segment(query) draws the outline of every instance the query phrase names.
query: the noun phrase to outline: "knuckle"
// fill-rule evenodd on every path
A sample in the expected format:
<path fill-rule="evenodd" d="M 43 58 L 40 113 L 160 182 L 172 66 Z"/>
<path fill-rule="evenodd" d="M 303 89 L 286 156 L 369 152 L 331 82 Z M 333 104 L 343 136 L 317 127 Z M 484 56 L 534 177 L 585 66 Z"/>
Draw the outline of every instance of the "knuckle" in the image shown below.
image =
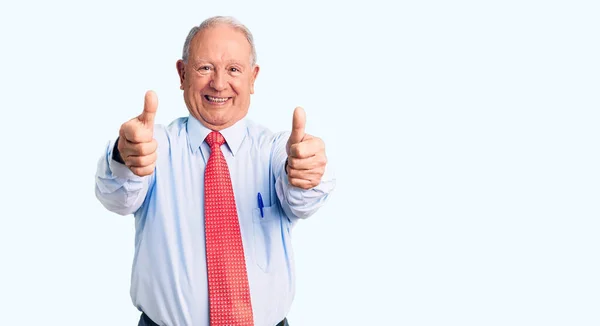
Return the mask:
<path fill-rule="evenodd" d="M 124 140 L 121 138 L 119 138 L 119 140 L 117 144 L 117 147 L 122 156 L 126 148 L 126 144 Z"/>
<path fill-rule="evenodd" d="M 136 143 L 132 143 L 131 145 L 130 143 L 130 151 L 131 155 L 139 156 L 142 155 L 143 149 L 143 144 Z"/>
<path fill-rule="evenodd" d="M 325 148 L 325 144 L 323 140 L 321 138 L 317 138 L 317 144 L 323 151 Z"/>
<path fill-rule="evenodd" d="M 324 165 L 323 159 L 320 157 L 316 156 L 312 162 L 311 168 L 314 169 L 318 169 Z"/>
<path fill-rule="evenodd" d="M 140 130 L 136 128 L 136 129 L 131 130 L 131 141 L 138 142 L 140 141 L 141 135 L 139 134 L 141 134 Z"/>
<path fill-rule="evenodd" d="M 145 147 L 143 143 L 133 145 L 135 146 L 135 155 L 137 155 L 141 156 L 146 155 L 146 151 Z"/>
<path fill-rule="evenodd" d="M 145 156 L 141 156 L 139 159 L 140 166 L 144 166 L 145 167 L 150 165 L 153 163 L 153 159 L 151 155 L 147 155 Z"/>
<path fill-rule="evenodd" d="M 305 149 L 303 147 L 299 146 L 297 146 L 295 150 L 296 155 L 295 156 L 299 158 L 303 158 L 305 154 Z"/>
<path fill-rule="evenodd" d="M 151 142 L 152 138 L 148 136 L 150 135 L 149 134 L 146 130 L 139 128 L 135 128 L 132 132 L 132 137 L 131 141 L 139 143 Z"/>
<path fill-rule="evenodd" d="M 134 136 L 136 129 L 135 131 L 134 125 L 133 127 L 129 122 L 122 125 L 121 130 L 122 133 L 127 140 L 131 141 Z"/>
<path fill-rule="evenodd" d="M 131 164 L 140 167 L 144 167 L 149 166 L 153 164 L 155 160 L 153 156 L 154 155 L 142 155 L 144 156 L 140 156 L 133 158 L 134 160 L 134 164 Z"/>
<path fill-rule="evenodd" d="M 127 163 L 127 165 L 134 167 L 139 167 L 140 165 L 140 158 L 135 156 L 129 156 L 126 161 Z"/>
<path fill-rule="evenodd" d="M 137 159 L 137 166 L 144 167 L 148 165 L 148 157 L 146 156 L 139 156 Z"/>
<path fill-rule="evenodd" d="M 126 142 L 128 143 L 124 144 L 124 148 L 126 151 L 126 156 L 134 156 L 139 155 L 138 150 L 138 148 L 136 144 L 130 142 Z"/>
<path fill-rule="evenodd" d="M 139 155 L 148 155 L 152 153 L 151 147 L 149 144 L 145 143 L 140 143 L 138 146 L 139 151 Z"/>
<path fill-rule="evenodd" d="M 123 123 L 120 127 L 119 133 L 121 134 L 125 134 L 128 130 L 129 132 L 129 123 L 127 122 L 125 123 Z"/>
<path fill-rule="evenodd" d="M 139 156 L 137 159 L 137 164 L 135 165 L 142 167 L 146 167 L 149 163 L 149 161 L 148 156 Z"/>

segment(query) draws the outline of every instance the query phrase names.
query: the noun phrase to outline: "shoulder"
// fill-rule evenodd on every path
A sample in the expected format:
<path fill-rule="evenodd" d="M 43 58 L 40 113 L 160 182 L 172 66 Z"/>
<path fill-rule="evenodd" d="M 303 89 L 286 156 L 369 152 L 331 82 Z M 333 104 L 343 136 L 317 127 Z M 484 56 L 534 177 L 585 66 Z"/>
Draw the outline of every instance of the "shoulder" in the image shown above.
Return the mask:
<path fill-rule="evenodd" d="M 154 130 L 154 135 L 156 139 L 161 138 L 167 140 L 175 138 L 185 134 L 187 125 L 188 117 L 180 117 L 167 124 L 156 124 Z"/>
<path fill-rule="evenodd" d="M 287 136 L 289 136 L 289 132 L 283 131 L 274 132 L 267 127 L 255 121 L 250 119 L 246 119 L 246 125 L 249 137 L 253 143 L 261 145 L 272 145 L 279 142 L 282 138 L 287 141 Z"/>

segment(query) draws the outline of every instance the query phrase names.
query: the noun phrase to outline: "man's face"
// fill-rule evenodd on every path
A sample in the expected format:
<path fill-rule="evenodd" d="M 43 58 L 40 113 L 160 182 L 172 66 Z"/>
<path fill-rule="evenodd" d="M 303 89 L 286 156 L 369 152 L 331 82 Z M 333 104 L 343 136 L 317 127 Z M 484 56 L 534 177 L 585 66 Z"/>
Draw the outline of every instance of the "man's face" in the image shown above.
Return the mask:
<path fill-rule="evenodd" d="M 223 24 L 202 31 L 195 35 L 190 44 L 188 62 L 178 61 L 177 66 L 181 84 L 180 88 L 184 91 L 184 99 L 190 113 L 207 127 L 213 130 L 221 130 L 232 125 L 241 119 L 247 114 L 250 103 L 250 95 L 254 93 L 254 83 L 259 70 L 259 66 L 251 66 L 251 47 L 243 33 L 227 25 Z"/>

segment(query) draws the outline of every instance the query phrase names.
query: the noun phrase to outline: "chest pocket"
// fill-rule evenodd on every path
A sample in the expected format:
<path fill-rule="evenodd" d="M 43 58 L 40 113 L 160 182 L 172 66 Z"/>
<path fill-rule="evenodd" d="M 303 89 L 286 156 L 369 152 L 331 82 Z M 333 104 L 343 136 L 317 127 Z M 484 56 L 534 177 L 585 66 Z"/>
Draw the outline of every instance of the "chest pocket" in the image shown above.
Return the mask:
<path fill-rule="evenodd" d="M 278 205 L 273 205 L 268 207 L 263 207 L 263 217 L 259 208 L 254 208 L 253 213 L 254 245 L 254 258 L 257 265 L 265 272 L 269 272 L 273 264 L 281 261 L 285 257 L 284 252 L 284 238 L 282 235 L 282 215 Z"/>

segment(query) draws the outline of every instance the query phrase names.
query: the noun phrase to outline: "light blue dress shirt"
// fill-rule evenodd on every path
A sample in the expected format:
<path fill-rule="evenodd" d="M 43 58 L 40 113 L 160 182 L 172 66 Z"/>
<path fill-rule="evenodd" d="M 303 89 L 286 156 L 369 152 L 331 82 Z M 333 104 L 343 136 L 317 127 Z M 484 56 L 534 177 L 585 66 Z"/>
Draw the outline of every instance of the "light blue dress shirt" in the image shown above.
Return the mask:
<path fill-rule="evenodd" d="M 205 252 L 204 209 L 204 172 L 211 150 L 204 140 L 210 131 L 191 115 L 176 120 L 167 126 L 155 125 L 154 136 L 158 143 L 158 156 L 154 173 L 145 177 L 136 176 L 124 165 L 112 160 L 113 141 L 109 142 L 97 166 L 95 193 L 100 202 L 110 211 L 123 215 L 135 214 L 135 251 L 132 269 L 130 294 L 134 305 L 159 325 L 178 326 L 209 326 L 209 309 Z M 249 119 L 245 118 L 221 132 L 227 142 L 221 147 L 230 171 L 236 202 L 245 254 L 255 326 L 274 326 L 288 314 L 295 292 L 295 277 L 293 253 L 291 245 L 291 231 L 297 220 L 309 217 L 323 205 L 335 186 L 335 180 L 328 166 L 320 184 L 308 191 L 289 185 L 284 167 L 287 156 L 285 146 L 290 132 L 273 133 Z M 264 218 L 259 212 L 257 194 L 262 194 Z"/>

